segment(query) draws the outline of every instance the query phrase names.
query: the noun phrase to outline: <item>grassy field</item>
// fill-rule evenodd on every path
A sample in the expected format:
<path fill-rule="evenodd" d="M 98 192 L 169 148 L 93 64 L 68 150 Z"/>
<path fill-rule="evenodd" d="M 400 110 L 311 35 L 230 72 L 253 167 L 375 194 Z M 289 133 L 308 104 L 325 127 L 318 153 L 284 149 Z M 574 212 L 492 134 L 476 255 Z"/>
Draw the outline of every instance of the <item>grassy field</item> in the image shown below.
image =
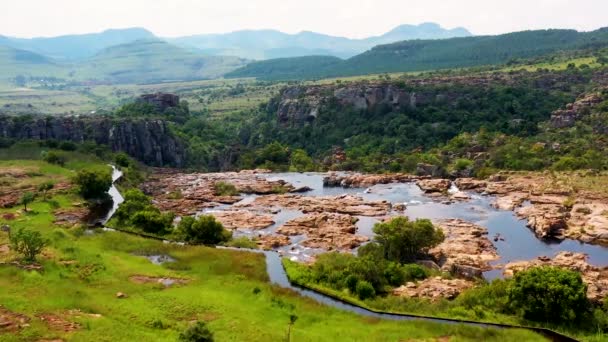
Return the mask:
<path fill-rule="evenodd" d="M 18 260 L 18 256 L 6 248 L 9 241 L 6 233 L 0 233 L 0 303 L 0 314 L 27 319 L 28 325 L 14 331 L 0 330 L 0 341 L 36 341 L 42 339 L 59 339 L 67 341 L 133 341 L 137 340 L 176 341 L 178 335 L 194 321 L 206 321 L 218 341 L 279 341 L 285 338 L 290 314 L 299 317 L 292 330 L 291 341 L 445 341 L 449 336 L 451 341 L 533 341 L 544 339 L 526 331 L 481 329 L 449 324 L 443 325 L 424 322 L 395 322 L 366 318 L 324 306 L 287 290 L 272 285 L 268 282 L 263 255 L 203 247 L 173 245 L 114 232 L 90 232 L 77 226 L 69 228 L 53 224 L 56 210 L 73 210 L 81 199 L 69 189 L 53 195 L 52 201 L 36 200 L 25 213 L 21 207 L 0 209 L 0 224 L 9 224 L 13 229 L 26 228 L 41 232 L 50 243 L 38 260 L 43 270 L 29 271 L 7 262 Z M 30 177 L 67 177 L 84 164 L 69 164 L 64 168 L 33 160 L 20 161 L 6 160 L 0 163 L 0 169 L 28 170 Z M 142 256 L 155 254 L 169 255 L 177 261 L 156 266 Z M 165 286 L 157 282 L 160 277 L 173 279 L 184 283 Z M 124 293 L 127 298 L 116 298 L 118 292 Z M 105 166 L 102 162 L 88 165 Z"/>

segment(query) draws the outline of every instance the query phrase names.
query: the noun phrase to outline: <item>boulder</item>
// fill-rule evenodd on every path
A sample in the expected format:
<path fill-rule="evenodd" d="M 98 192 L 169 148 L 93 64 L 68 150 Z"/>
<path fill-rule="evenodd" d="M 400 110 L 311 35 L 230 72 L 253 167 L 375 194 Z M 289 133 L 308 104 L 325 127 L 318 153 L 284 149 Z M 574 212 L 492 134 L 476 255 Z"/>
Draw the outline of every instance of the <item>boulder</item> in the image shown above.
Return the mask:
<path fill-rule="evenodd" d="M 416 184 L 426 193 L 431 193 L 435 192 L 444 193 L 449 189 L 451 185 L 451 181 L 447 179 L 422 179 L 418 180 Z"/>
<path fill-rule="evenodd" d="M 416 283 L 411 282 L 392 290 L 392 295 L 401 297 L 420 298 L 426 298 L 435 301 L 443 299 L 455 299 L 461 292 L 474 286 L 475 282 L 462 279 L 446 279 L 439 277 L 432 277 Z"/>

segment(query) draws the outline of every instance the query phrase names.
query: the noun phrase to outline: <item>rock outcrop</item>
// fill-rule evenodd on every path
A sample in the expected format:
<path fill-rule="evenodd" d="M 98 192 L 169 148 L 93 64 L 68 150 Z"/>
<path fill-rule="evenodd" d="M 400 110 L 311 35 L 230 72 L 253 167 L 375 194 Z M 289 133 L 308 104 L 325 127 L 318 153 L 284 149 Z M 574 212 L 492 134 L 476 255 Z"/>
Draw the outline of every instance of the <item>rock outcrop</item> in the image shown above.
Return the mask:
<path fill-rule="evenodd" d="M 355 234 L 357 229 L 355 223 L 359 220 L 355 217 L 348 215 L 332 213 L 315 213 L 294 219 L 286 223 L 277 229 L 277 233 L 289 236 L 305 235 L 306 239 L 302 242 L 302 246 L 327 250 L 351 250 L 368 241 L 367 237 Z"/>
<path fill-rule="evenodd" d="M 330 173 L 323 178 L 323 185 L 329 187 L 359 188 L 368 187 L 379 184 L 399 183 L 415 181 L 421 177 L 401 173 L 389 174 L 370 174 L 350 173 L 346 174 Z"/>
<path fill-rule="evenodd" d="M 383 216 L 388 214 L 391 208 L 390 202 L 386 201 L 367 201 L 360 197 L 349 195 L 313 197 L 289 194 L 283 195 L 269 195 L 256 198 L 252 203 L 237 206 L 242 208 L 255 207 L 281 207 L 291 209 L 300 210 L 305 213 L 337 213 L 358 216 Z"/>
<path fill-rule="evenodd" d="M 438 222 L 438 226 L 443 230 L 446 238 L 441 244 L 428 252 L 437 260 L 443 271 L 450 272 L 457 276 L 469 279 L 481 277 L 484 271 L 488 271 L 492 269 L 490 262 L 499 259 L 496 248 L 488 238 L 488 230 L 482 227 L 459 219 L 451 219 Z"/>
<path fill-rule="evenodd" d="M 529 261 L 522 261 L 510 263 L 505 266 L 504 275 L 511 278 L 515 273 L 535 267 L 546 266 L 550 266 L 568 269 L 581 273 L 583 281 L 588 285 L 587 294 L 588 298 L 595 302 L 602 302 L 608 295 L 608 267 L 599 267 L 588 264 L 587 255 L 581 253 L 565 252 L 561 252 L 552 259 L 548 257 L 540 257 L 537 259 Z"/>
<path fill-rule="evenodd" d="M 474 282 L 461 279 L 446 279 L 439 277 L 432 277 L 416 283 L 410 282 L 392 290 L 392 294 L 395 296 L 417 298 L 426 298 L 435 301 L 443 299 L 454 299 L 462 292 L 474 286 Z"/>
<path fill-rule="evenodd" d="M 154 94 L 143 94 L 138 97 L 138 101 L 142 102 L 147 103 L 153 106 L 157 111 L 162 112 L 169 108 L 171 108 L 179 106 L 180 97 L 174 94 L 164 93 L 156 93 Z"/>
<path fill-rule="evenodd" d="M 105 117 L 37 117 L 26 119 L 5 116 L 0 118 L 0 138 L 6 138 L 24 140 L 47 140 L 70 141 L 77 143 L 89 141 L 108 146 L 112 151 L 122 151 L 150 166 L 164 166 L 181 167 L 185 165 L 185 149 L 183 143 L 171 133 L 166 122 L 159 120 L 135 119 L 117 119 Z"/>
<path fill-rule="evenodd" d="M 435 193 L 433 192 L 443 193 L 447 192 L 451 185 L 451 181 L 447 179 L 421 179 L 423 180 L 418 180 L 416 184 L 426 193 Z"/>
<path fill-rule="evenodd" d="M 598 93 L 590 93 L 592 94 L 587 94 L 583 97 L 570 104 L 566 105 L 565 109 L 561 109 L 557 110 L 552 113 L 550 122 L 553 127 L 558 128 L 565 128 L 574 126 L 577 120 L 581 119 L 582 117 L 591 113 L 592 108 L 603 101 L 602 96 Z"/>

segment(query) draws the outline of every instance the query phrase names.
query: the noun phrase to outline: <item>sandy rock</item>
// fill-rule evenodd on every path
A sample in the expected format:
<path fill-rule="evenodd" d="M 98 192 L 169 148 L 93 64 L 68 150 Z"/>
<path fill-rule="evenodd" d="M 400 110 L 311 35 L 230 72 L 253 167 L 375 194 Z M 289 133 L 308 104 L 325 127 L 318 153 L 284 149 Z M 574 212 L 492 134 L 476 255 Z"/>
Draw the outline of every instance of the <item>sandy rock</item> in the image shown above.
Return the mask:
<path fill-rule="evenodd" d="M 362 174 L 358 173 L 352 174 L 343 174 L 329 173 L 323 180 L 324 186 L 338 186 L 346 188 L 361 188 L 370 187 L 378 184 L 382 184 L 410 182 L 421 178 L 417 176 L 399 173 L 391 174 Z"/>
<path fill-rule="evenodd" d="M 349 250 L 357 247 L 370 239 L 364 236 L 355 235 L 357 228 L 356 226 L 357 218 L 348 215 L 332 213 L 316 213 L 293 219 L 277 229 L 277 233 L 290 236 L 302 235 L 306 235 L 307 239 L 302 242 L 302 245 L 312 248 L 318 248 L 328 250 L 332 250 L 336 249 L 343 250 Z"/>
<path fill-rule="evenodd" d="M 438 222 L 438 225 L 444 232 L 446 239 L 439 245 L 429 251 L 432 256 L 440 262 L 441 269 L 459 276 L 467 278 L 472 278 L 479 277 L 483 271 L 491 270 L 490 262 L 499 259 L 496 249 L 489 239 L 487 229 L 459 219 L 451 219 Z"/>
<path fill-rule="evenodd" d="M 125 293 L 121 292 L 117 292 L 115 296 L 116 298 L 121 299 L 128 298 L 128 297 Z"/>
<path fill-rule="evenodd" d="M 226 211 L 208 213 L 213 216 L 228 229 L 252 229 L 257 230 L 269 227 L 275 223 L 272 215 L 262 214 L 245 210 L 228 210 Z"/>
<path fill-rule="evenodd" d="M 69 321 L 65 318 L 54 314 L 42 314 L 37 316 L 41 320 L 46 323 L 49 328 L 53 330 L 66 332 L 70 332 L 78 330 L 82 327 L 79 323 Z"/>
<path fill-rule="evenodd" d="M 483 189 L 487 186 L 487 182 L 482 180 L 478 180 L 473 178 L 459 178 L 454 181 L 454 183 L 460 190 L 464 190 Z"/>
<path fill-rule="evenodd" d="M 587 255 L 581 253 L 565 252 L 560 252 L 552 259 L 548 257 L 540 257 L 534 260 L 528 261 L 520 261 L 507 264 L 504 269 L 504 276 L 511 277 L 516 273 L 533 267 L 546 266 L 551 266 L 569 269 L 581 273 L 582 279 L 588 285 L 587 295 L 590 300 L 597 302 L 603 301 L 608 295 L 608 267 L 598 267 L 589 264 Z"/>
<path fill-rule="evenodd" d="M 461 292 L 474 286 L 474 282 L 461 279 L 444 279 L 440 277 L 432 277 L 417 283 L 408 283 L 391 291 L 393 295 L 402 297 L 427 298 L 436 301 L 442 299 L 455 299 Z"/>
<path fill-rule="evenodd" d="M 233 204 L 241 200 L 242 196 L 221 196 L 215 193 L 215 183 L 224 182 L 234 185 L 238 192 L 244 194 L 256 194 L 263 195 L 288 192 L 295 190 L 292 185 L 283 181 L 269 181 L 258 174 L 265 174 L 265 170 L 216 173 L 157 173 L 151 176 L 143 186 L 143 191 L 154 197 L 155 203 L 162 211 L 172 211 L 180 215 L 192 215 L 201 209 L 214 207 L 220 204 Z"/>
<path fill-rule="evenodd" d="M 423 180 L 418 180 L 416 184 L 426 193 L 432 193 L 437 192 L 442 193 L 447 192 L 451 185 L 451 181 L 447 179 L 421 179 Z"/>
<path fill-rule="evenodd" d="M 52 212 L 55 217 L 54 223 L 57 225 L 68 226 L 73 226 L 85 222 L 90 214 L 90 210 L 88 208 L 80 207 L 75 208 L 61 209 Z"/>
<path fill-rule="evenodd" d="M 169 287 L 175 285 L 182 285 L 187 283 L 189 280 L 185 279 L 166 277 L 155 277 L 139 275 L 135 275 L 128 278 L 130 281 L 137 284 L 146 284 L 150 283 L 163 285 L 165 287 Z"/>
<path fill-rule="evenodd" d="M 527 225 L 532 229 L 537 237 L 543 239 L 564 239 L 564 232 L 567 228 L 567 221 L 569 214 L 561 205 L 532 205 L 516 209 L 516 214 L 521 218 L 527 219 L 528 223 Z"/>
<path fill-rule="evenodd" d="M 285 246 L 290 245 L 291 241 L 289 237 L 284 235 L 261 235 L 257 238 L 256 242 L 260 249 L 267 250 L 271 250 Z"/>
<path fill-rule="evenodd" d="M 383 216 L 388 214 L 391 208 L 390 202 L 386 201 L 367 201 L 360 197 L 349 195 L 318 197 L 311 197 L 289 194 L 283 195 L 271 195 L 258 197 L 252 203 L 241 206 L 242 208 L 261 207 L 270 207 L 277 206 L 290 209 L 302 210 L 305 213 L 317 213 L 328 212 L 345 214 L 357 216 Z"/>
<path fill-rule="evenodd" d="M 466 193 L 461 191 L 457 191 L 459 192 L 452 193 L 449 198 L 452 200 L 457 201 L 467 201 L 471 199 L 471 197 Z"/>

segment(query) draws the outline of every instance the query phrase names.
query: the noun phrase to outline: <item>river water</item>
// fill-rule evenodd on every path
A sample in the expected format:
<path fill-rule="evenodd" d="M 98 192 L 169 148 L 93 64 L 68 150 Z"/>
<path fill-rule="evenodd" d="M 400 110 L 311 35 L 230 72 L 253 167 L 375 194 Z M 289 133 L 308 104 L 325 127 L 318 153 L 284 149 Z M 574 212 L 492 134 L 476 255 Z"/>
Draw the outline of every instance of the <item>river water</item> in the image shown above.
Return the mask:
<path fill-rule="evenodd" d="M 560 251 L 566 251 L 586 253 L 591 264 L 602 266 L 608 264 L 608 248 L 579 242 L 575 240 L 567 240 L 559 242 L 549 242 L 538 239 L 526 225 L 526 221 L 518 219 L 514 212 L 495 209 L 491 205 L 495 199 L 491 196 L 485 196 L 472 192 L 467 192 L 472 199 L 462 202 L 446 203 L 441 200 L 428 197 L 421 191 L 415 183 L 399 183 L 375 185 L 369 188 L 355 188 L 323 187 L 323 174 L 315 173 L 276 173 L 264 175 L 268 180 L 285 180 L 296 187 L 307 186 L 313 189 L 303 195 L 308 196 L 335 196 L 345 194 L 357 195 L 369 200 L 386 200 L 394 204 L 404 203 L 407 207 L 404 212 L 392 212 L 391 215 L 406 215 L 413 219 L 418 218 L 428 218 L 432 220 L 459 218 L 484 227 L 488 229 L 488 237 L 497 249 L 500 259 L 492 264 L 499 265 L 518 260 L 529 260 L 541 256 L 552 257 Z M 323 251 L 307 248 L 299 244 L 306 238 L 303 236 L 292 237 L 292 244 L 278 250 L 282 254 L 295 260 L 306 260 Z M 240 230 L 236 235 L 272 234 L 276 229 L 289 220 L 304 215 L 301 211 L 284 209 L 274 215 L 275 225 L 263 230 Z M 371 217 L 359 217 L 357 233 L 373 238 L 372 228 L 378 219 Z M 490 280 L 501 276 L 501 270 L 494 270 L 485 273 L 486 279 Z M 256 196 L 245 196 L 244 203 L 254 200 Z M 494 243 L 493 239 L 498 234 L 504 239 Z M 211 210 L 226 210 L 229 205 Z"/>

